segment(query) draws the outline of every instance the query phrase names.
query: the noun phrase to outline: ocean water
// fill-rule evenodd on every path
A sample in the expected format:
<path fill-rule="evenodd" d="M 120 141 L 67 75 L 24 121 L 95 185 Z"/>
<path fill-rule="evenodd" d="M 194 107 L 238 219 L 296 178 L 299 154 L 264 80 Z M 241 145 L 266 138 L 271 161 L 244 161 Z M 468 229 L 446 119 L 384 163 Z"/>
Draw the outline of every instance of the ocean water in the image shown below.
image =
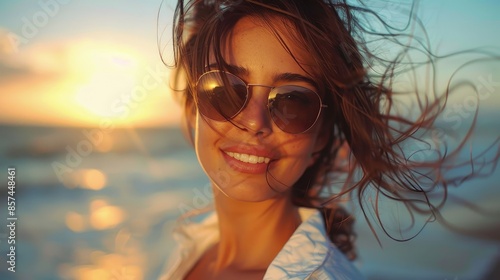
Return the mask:
<path fill-rule="evenodd" d="M 116 129 L 105 131 L 95 128 L 68 128 L 1 126 L 0 155 L 0 221 L 7 225 L 7 168 L 16 168 L 15 200 L 16 204 L 16 273 L 7 271 L 8 235 L 5 224 L 0 229 L 0 279 L 157 279 L 174 245 L 170 233 L 176 220 L 186 209 L 207 206 L 210 202 L 206 177 L 199 166 L 193 151 L 186 142 L 178 128 L 139 129 Z M 359 255 L 357 264 L 368 279 L 496 279 L 500 262 L 500 207 L 497 202 L 500 197 L 499 172 L 494 170 L 489 177 L 470 181 L 459 187 L 450 189 L 450 194 L 467 199 L 485 211 L 478 213 L 452 200 L 442 213 L 450 223 L 462 229 L 463 233 L 451 231 L 436 223 L 429 223 L 419 235 L 407 242 L 396 242 L 387 237 L 378 226 L 374 226 L 380 240 L 380 246 L 358 208 L 351 209 L 357 218 L 358 245 Z M 393 236 L 407 237 L 414 233 L 398 231 L 406 226 L 409 220 L 400 205 L 387 203 L 384 208 L 389 214 L 383 215 Z M 485 130 L 473 140 L 473 152 L 482 150 L 498 136 L 498 132 Z M 417 227 L 424 224 L 424 217 L 416 219 Z M 468 171 L 466 167 L 458 173 Z"/>

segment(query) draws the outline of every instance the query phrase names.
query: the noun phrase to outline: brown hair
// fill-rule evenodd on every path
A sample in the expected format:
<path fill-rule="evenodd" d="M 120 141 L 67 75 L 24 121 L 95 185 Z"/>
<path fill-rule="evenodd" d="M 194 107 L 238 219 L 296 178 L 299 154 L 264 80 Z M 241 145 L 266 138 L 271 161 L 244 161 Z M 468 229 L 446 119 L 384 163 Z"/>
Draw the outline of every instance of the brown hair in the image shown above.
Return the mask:
<path fill-rule="evenodd" d="M 355 258 L 353 242 L 353 218 L 339 205 L 340 197 L 355 195 L 370 226 L 363 199 L 370 188 L 375 188 L 378 200 L 379 194 L 404 203 L 410 210 L 433 215 L 438 213 L 446 198 L 446 189 L 450 182 L 467 178 L 470 174 L 451 179 L 444 176 L 444 171 L 461 164 L 449 164 L 459 152 L 470 134 L 470 130 L 455 150 L 442 154 L 438 148 L 435 155 L 423 161 L 415 160 L 402 147 L 408 140 L 423 141 L 419 137 L 432 130 L 434 123 L 444 108 L 448 95 L 448 90 L 431 101 L 423 100 L 415 88 L 414 94 L 420 112 L 418 117 L 405 117 L 396 113 L 393 107 L 396 93 L 391 86 L 396 71 L 405 71 L 397 68 L 406 52 L 416 46 L 402 44 L 397 38 L 408 38 L 412 35 L 403 33 L 411 23 L 420 24 L 410 9 L 408 13 L 408 25 L 400 30 L 389 25 L 374 12 L 363 6 L 356 7 L 343 0 L 272 0 L 266 1 L 254 0 L 242 1 L 193 0 L 186 3 L 179 0 L 175 15 L 174 34 L 175 75 L 186 75 L 187 87 L 181 90 L 187 116 L 194 110 L 193 86 L 208 64 L 209 53 L 214 52 L 219 69 L 224 69 L 226 65 L 221 53 L 221 42 L 239 19 L 248 16 L 259 17 L 280 38 L 272 24 L 272 20 L 281 19 L 290 24 L 295 31 L 289 34 L 298 45 L 306 45 L 308 52 L 314 63 L 314 73 L 309 73 L 316 81 L 325 102 L 331 109 L 325 111 L 322 129 L 328 136 L 327 144 L 317 155 L 317 160 L 292 187 L 293 202 L 297 205 L 321 209 L 332 241 L 351 259 Z M 377 36 L 400 46 L 400 54 L 391 59 L 385 59 L 369 50 L 366 35 Z M 443 198 L 437 201 L 429 199 L 428 194 L 440 187 L 444 189 Z M 422 54 L 430 60 L 434 57 L 428 50 L 424 39 L 417 42 Z M 366 22 L 377 20 L 387 32 L 379 32 Z M 341 189 L 332 189 L 332 182 L 342 180 Z M 375 211 L 383 230 L 387 233 L 378 215 L 378 205 L 375 201 Z M 384 70 L 378 73 L 373 70 L 375 65 L 382 66 Z M 341 158 L 338 152 L 347 152 Z M 410 71 L 415 68 L 409 67 L 405 70 Z"/>

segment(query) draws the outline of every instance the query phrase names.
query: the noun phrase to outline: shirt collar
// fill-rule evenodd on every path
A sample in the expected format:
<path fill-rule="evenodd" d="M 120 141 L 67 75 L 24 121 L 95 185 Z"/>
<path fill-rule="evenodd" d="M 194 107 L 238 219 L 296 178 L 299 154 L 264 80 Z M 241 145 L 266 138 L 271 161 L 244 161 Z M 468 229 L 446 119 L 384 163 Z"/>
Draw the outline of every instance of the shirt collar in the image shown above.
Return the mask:
<path fill-rule="evenodd" d="M 329 253 L 330 245 L 328 237 L 327 238 L 323 219 L 321 214 L 317 209 L 303 208 L 299 208 L 299 213 L 303 222 L 299 226 L 269 266 L 263 279 L 289 279 L 293 278 L 304 279 L 322 265 Z M 219 240 L 218 217 L 214 211 L 210 211 L 204 213 L 189 217 L 180 221 L 174 232 L 174 238 L 181 246 L 176 263 L 186 269 L 190 269 L 194 264 L 208 248 Z"/>
<path fill-rule="evenodd" d="M 303 221 L 290 238 L 272 262 L 268 269 L 264 278 L 268 277 L 274 279 L 291 279 L 293 278 L 304 279 L 324 263 L 329 251 L 330 242 L 326 234 L 324 223 L 321 213 L 317 209 L 301 208 L 299 210 Z"/>

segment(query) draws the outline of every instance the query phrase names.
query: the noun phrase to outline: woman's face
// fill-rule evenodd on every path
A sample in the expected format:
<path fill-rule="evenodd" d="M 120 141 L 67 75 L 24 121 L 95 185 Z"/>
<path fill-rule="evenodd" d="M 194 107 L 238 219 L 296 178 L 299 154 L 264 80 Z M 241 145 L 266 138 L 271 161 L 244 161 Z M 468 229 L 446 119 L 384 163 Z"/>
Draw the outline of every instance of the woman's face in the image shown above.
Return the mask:
<path fill-rule="evenodd" d="M 323 144 L 319 136 L 320 120 L 307 132 L 300 134 L 291 134 L 284 132 L 275 125 L 269 115 L 267 107 L 269 88 L 258 86 L 250 86 L 250 98 L 245 108 L 232 120 L 223 122 L 207 119 L 197 112 L 194 127 L 196 153 L 201 164 L 214 186 L 230 197 L 244 201 L 262 201 L 275 197 L 279 193 L 284 194 L 295 183 L 313 162 L 312 153 L 321 149 Z M 258 19 L 247 17 L 238 21 L 224 46 L 223 57 L 227 63 L 237 69 L 235 74 L 248 84 L 259 84 L 271 86 L 293 85 L 305 87 L 316 91 L 313 85 L 301 79 L 295 78 L 299 75 L 310 78 L 297 62 L 298 61 L 306 70 L 311 63 L 306 51 L 295 46 L 281 30 L 286 30 L 284 25 L 280 23 L 275 24 L 280 35 L 297 60 L 290 55 L 275 36 Z"/>

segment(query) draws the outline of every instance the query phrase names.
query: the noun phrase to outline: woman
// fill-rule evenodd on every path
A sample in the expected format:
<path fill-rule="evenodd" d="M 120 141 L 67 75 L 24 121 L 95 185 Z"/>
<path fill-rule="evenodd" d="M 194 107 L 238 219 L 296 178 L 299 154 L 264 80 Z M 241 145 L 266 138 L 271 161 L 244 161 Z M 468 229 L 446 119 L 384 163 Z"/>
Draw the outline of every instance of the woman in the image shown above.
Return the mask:
<path fill-rule="evenodd" d="M 353 14 L 367 10 L 353 8 L 343 1 L 326 1 L 322 0 L 220 1 L 178 1 L 174 34 L 176 65 L 175 85 L 185 106 L 187 130 L 202 168 L 209 177 L 214 195 L 214 211 L 191 217 L 200 220 L 182 225 L 175 232 L 180 246 L 173 255 L 163 279 L 363 279 L 351 261 L 354 257 L 352 219 L 339 204 L 339 198 L 355 190 L 360 200 L 369 185 L 374 185 L 385 195 L 405 201 L 410 205 L 428 201 L 420 179 L 412 171 L 421 167 L 439 167 L 444 158 L 429 162 L 412 162 L 399 150 L 399 144 L 419 129 L 428 129 L 437 115 L 440 99 L 422 109 L 422 118 L 415 121 L 394 115 L 390 108 L 393 93 L 386 84 L 390 80 L 392 64 L 387 65 L 386 77 L 374 81 L 367 71 L 370 55 L 357 32 L 366 31 Z M 327 188 L 338 173 L 343 175 L 344 186 L 341 191 L 329 192 Z M 362 170 L 362 178 L 355 180 L 355 170 Z M 436 180 L 432 188 L 445 182 Z"/>

